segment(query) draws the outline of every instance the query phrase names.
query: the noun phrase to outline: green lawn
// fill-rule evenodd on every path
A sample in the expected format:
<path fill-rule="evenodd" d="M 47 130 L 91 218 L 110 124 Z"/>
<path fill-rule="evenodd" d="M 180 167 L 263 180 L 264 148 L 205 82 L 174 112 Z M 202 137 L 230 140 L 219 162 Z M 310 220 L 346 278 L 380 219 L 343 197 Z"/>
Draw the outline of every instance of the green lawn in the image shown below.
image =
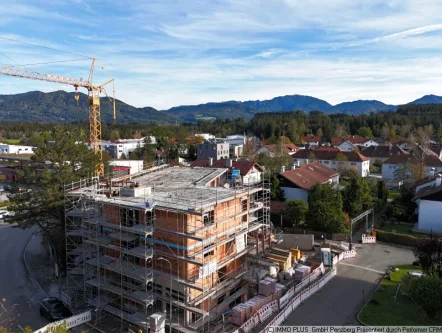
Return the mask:
<path fill-rule="evenodd" d="M 20 139 L 1 139 L 0 141 L 7 144 L 18 144 L 20 143 Z"/>
<path fill-rule="evenodd" d="M 396 199 L 395 200 L 399 199 L 401 195 L 399 191 L 391 191 L 390 190 L 389 195 L 388 197 L 392 199 Z"/>
<path fill-rule="evenodd" d="M 402 277 L 407 274 L 409 270 L 416 271 L 421 271 L 418 267 L 410 265 L 402 265 L 397 267 L 401 270 L 391 273 L 392 280 L 384 279 L 376 292 L 372 295 L 372 299 L 380 303 L 376 305 L 370 300 L 359 316 L 361 321 L 370 326 L 415 326 L 442 325 L 442 312 L 431 321 L 426 315 L 422 308 L 412 300 L 405 296 L 399 291 L 396 301 L 394 299 L 398 286 L 402 281 Z"/>
<path fill-rule="evenodd" d="M 415 234 L 410 230 L 413 228 L 413 224 L 385 224 L 382 228 L 381 230 L 388 232 L 393 232 L 393 229 L 396 233 L 413 235 Z"/>

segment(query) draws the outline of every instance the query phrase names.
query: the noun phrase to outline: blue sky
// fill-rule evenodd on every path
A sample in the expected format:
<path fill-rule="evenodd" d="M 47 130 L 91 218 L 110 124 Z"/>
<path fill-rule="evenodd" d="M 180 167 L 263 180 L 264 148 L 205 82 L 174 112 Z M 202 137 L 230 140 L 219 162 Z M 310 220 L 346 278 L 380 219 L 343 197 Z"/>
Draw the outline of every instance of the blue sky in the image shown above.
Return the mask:
<path fill-rule="evenodd" d="M 214 0 L 210 1 L 190 0 L 103 1 L 70 0 L 10 1 L 0 0 L 2 15 L 0 22 L 0 36 L 96 57 L 100 65 L 116 79 L 116 96 L 127 103 L 137 106 L 151 106 L 161 110 L 177 105 L 202 103 L 214 101 L 268 99 L 277 96 L 292 94 L 308 95 L 324 99 L 333 104 L 345 101 L 361 99 L 377 99 L 390 104 L 405 103 L 429 93 L 442 95 L 442 2 L 422 0 L 365 0 L 262 0 Z M 76 56 L 0 39 L 0 66 L 32 64 L 44 62 L 80 59 Z M 20 93 L 32 90 L 51 91 L 62 89 L 72 91 L 71 87 L 5 77 L 0 77 L 0 94 Z M 28 69 L 54 74 L 87 78 L 90 60 L 43 65 L 27 65 Z M 99 83 L 107 79 L 106 73 L 99 71 L 94 82 Z"/>

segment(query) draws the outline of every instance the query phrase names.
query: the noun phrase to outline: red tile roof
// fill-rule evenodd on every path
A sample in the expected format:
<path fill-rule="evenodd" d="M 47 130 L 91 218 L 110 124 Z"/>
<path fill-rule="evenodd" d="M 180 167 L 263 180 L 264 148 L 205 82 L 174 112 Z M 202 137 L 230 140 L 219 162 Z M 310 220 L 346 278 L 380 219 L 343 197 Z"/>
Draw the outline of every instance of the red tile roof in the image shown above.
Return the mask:
<path fill-rule="evenodd" d="M 299 151 L 293 155 L 292 154 L 293 159 L 308 159 L 310 154 L 313 154 L 317 160 L 336 160 L 338 154 L 342 154 L 351 162 L 360 162 L 369 161 L 369 158 L 365 157 L 360 153 L 354 151 L 350 152 L 346 151 L 337 151 L 333 149 L 325 150 L 311 150 L 305 149 Z"/>
<path fill-rule="evenodd" d="M 399 155 L 393 156 L 384 161 L 384 164 L 394 164 L 392 165 L 404 164 L 409 163 L 416 164 L 420 162 L 413 154 L 402 154 L 404 155 Z M 442 167 L 442 160 L 436 156 L 432 155 L 430 155 L 425 158 L 424 162 L 426 166 L 435 167 Z"/>
<path fill-rule="evenodd" d="M 293 144 L 285 144 L 281 147 L 288 153 L 294 153 L 298 151 L 299 151 L 299 147 Z M 272 145 L 267 145 L 263 146 L 266 147 L 269 151 L 273 153 L 277 150 L 279 146 L 274 144 Z"/>
<path fill-rule="evenodd" d="M 397 146 L 371 146 L 362 150 L 361 154 L 367 157 L 372 158 L 387 158 L 395 155 L 410 154 Z"/>
<path fill-rule="evenodd" d="M 229 168 L 230 173 L 233 170 L 240 170 L 240 174 L 243 176 L 248 174 L 254 167 L 260 171 L 262 172 L 263 171 L 261 167 L 261 166 L 254 162 L 244 161 L 232 161 L 232 166 L 233 167 Z M 209 160 L 198 160 L 194 161 L 191 165 L 191 167 L 210 167 L 209 164 Z M 226 160 L 214 160 L 212 163 L 212 168 L 227 168 L 226 164 Z"/>
<path fill-rule="evenodd" d="M 342 150 L 336 147 L 326 146 L 321 146 L 314 150 L 317 151 L 335 151 L 339 152 Z"/>
<path fill-rule="evenodd" d="M 302 136 L 301 138 L 304 143 L 312 142 L 316 143 L 320 143 L 320 137 L 318 136 Z"/>
<path fill-rule="evenodd" d="M 314 163 L 305 164 L 293 170 L 288 170 L 279 174 L 286 179 L 300 188 L 308 190 L 313 186 L 318 183 L 325 183 L 329 182 L 331 178 L 339 175 L 339 172 L 334 171 L 318 162 L 312 162 Z"/>
<path fill-rule="evenodd" d="M 342 137 L 336 138 L 332 138 L 331 141 L 332 145 L 336 146 L 339 145 L 345 141 L 348 141 L 353 144 L 362 144 L 369 140 L 359 136 L 344 136 Z"/>

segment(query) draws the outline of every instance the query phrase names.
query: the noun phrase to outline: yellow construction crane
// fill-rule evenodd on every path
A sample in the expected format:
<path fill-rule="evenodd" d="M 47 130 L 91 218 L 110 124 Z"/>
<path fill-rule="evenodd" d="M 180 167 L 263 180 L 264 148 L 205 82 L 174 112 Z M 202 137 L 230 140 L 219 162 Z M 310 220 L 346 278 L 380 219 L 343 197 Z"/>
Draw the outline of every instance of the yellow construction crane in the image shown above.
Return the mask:
<path fill-rule="evenodd" d="M 101 127 L 100 96 L 102 92 L 110 99 L 105 89 L 105 86 L 111 83 L 113 84 L 113 97 L 111 101 L 113 104 L 113 119 L 116 120 L 115 91 L 113 78 L 106 82 L 100 85 L 93 85 L 93 78 L 96 59 L 93 57 L 88 80 L 78 79 L 63 76 L 41 73 L 24 69 L 19 69 L 8 66 L 0 67 L 0 75 L 3 75 L 42 81 L 64 84 L 74 86 L 76 92 L 75 99 L 78 103 L 79 97 L 78 92 L 78 88 L 86 88 L 88 92 L 90 138 L 90 145 L 94 152 L 99 155 L 100 161 L 99 165 L 97 165 L 96 172 L 98 176 L 104 175 L 104 166 L 102 160 Z"/>

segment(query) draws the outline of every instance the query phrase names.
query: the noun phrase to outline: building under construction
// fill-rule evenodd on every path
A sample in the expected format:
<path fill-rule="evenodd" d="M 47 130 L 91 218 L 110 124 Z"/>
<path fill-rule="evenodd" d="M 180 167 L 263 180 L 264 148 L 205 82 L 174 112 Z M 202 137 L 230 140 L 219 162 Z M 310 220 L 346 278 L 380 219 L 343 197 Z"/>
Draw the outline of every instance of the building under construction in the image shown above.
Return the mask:
<path fill-rule="evenodd" d="M 91 306 L 99 324 L 111 317 L 119 322 L 122 330 L 130 326 L 134 330 L 149 331 L 149 316 L 156 312 L 166 313 L 166 326 L 171 326 L 175 332 L 215 332 L 224 313 L 238 303 L 244 302 L 248 294 L 247 281 L 244 277 L 247 271 L 247 254 L 261 254 L 271 238 L 269 210 L 270 188 L 269 183 L 259 175 L 246 181 L 226 168 L 188 168 L 163 166 L 146 170 L 134 175 L 93 178 L 67 185 L 65 189 L 66 199 L 67 294 L 73 307 Z"/>

